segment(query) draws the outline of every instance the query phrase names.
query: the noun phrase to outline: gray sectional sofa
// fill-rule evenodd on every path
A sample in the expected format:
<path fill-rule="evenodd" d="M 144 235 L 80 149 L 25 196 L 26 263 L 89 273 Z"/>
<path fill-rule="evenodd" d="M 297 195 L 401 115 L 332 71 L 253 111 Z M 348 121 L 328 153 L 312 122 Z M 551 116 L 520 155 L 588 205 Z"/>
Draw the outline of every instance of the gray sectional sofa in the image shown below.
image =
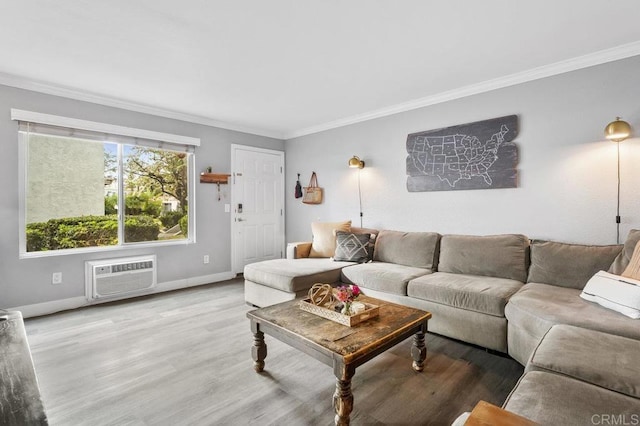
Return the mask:
<path fill-rule="evenodd" d="M 537 347 L 554 325 L 565 325 L 640 341 L 640 323 L 623 315 L 582 299 L 579 295 L 589 279 L 601 269 L 619 275 L 628 264 L 640 236 L 640 230 L 632 230 L 624 245 L 595 246 L 532 240 L 523 235 L 513 234 L 487 236 L 443 235 L 432 232 L 406 232 L 352 228 L 352 232 L 373 234 L 373 260 L 368 263 L 335 262 L 329 258 L 308 258 L 312 243 L 289 243 L 287 258 L 247 265 L 244 272 L 246 302 L 256 306 L 265 306 L 305 295 L 313 282 L 356 283 L 370 296 L 430 311 L 434 315 L 428 324 L 430 331 L 508 354 L 525 366 Z M 557 379 L 526 372 L 522 381 L 538 383 L 528 389 L 540 389 L 540 383 L 550 383 L 551 388 L 558 390 Z M 536 400 L 538 408 L 555 403 L 552 399 Z M 521 405 L 511 402 L 505 405 L 519 414 Z M 605 388 L 597 390 L 598 396 L 617 391 Z M 580 383 L 575 390 L 585 386 L 580 378 L 571 378 Z M 522 403 L 527 397 L 515 398 Z"/>

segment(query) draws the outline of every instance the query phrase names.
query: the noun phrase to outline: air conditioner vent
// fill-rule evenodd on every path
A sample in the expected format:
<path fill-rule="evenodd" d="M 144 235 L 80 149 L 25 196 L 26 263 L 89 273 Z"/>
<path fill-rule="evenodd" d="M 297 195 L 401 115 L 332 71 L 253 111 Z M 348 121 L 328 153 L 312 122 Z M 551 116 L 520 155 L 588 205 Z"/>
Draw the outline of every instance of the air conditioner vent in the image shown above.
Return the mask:
<path fill-rule="evenodd" d="M 156 255 L 100 260 L 86 262 L 86 291 L 88 301 L 94 301 L 99 299 L 120 298 L 150 291 L 156 286 Z"/>

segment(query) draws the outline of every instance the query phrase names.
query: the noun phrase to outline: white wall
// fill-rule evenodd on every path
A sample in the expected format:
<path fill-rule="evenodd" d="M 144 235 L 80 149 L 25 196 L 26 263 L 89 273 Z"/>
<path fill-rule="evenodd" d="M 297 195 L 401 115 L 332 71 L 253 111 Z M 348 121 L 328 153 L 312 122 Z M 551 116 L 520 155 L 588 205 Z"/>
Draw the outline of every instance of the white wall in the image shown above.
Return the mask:
<path fill-rule="evenodd" d="M 84 262 L 88 260 L 156 253 L 158 260 L 158 282 L 178 285 L 231 274 L 230 240 L 231 226 L 229 213 L 224 213 L 224 204 L 230 202 L 229 186 L 223 186 L 224 199 L 217 201 L 217 185 L 196 183 L 196 200 L 197 244 L 150 248 L 126 249 L 108 252 L 54 256 L 41 258 L 19 259 L 18 190 L 18 124 L 10 119 L 10 109 L 14 108 L 118 125 L 201 138 L 201 146 L 196 149 L 196 172 L 204 171 L 210 165 L 215 173 L 230 173 L 231 143 L 284 151 L 284 141 L 118 109 L 9 87 L 0 85 L 0 179 L 3 191 L 0 203 L 0 309 L 80 298 L 84 297 Z M 51 285 L 52 272 L 63 272 L 63 282 L 59 285 Z M 210 257 L 210 263 L 205 265 L 202 258 L 207 253 Z M 60 306 L 68 306 L 61 302 Z"/>
<path fill-rule="evenodd" d="M 202 138 L 202 145 L 196 152 L 196 169 L 200 171 L 211 165 L 215 172 L 230 172 L 230 145 L 234 143 L 286 151 L 286 225 L 288 241 L 310 240 L 310 221 L 351 219 L 358 224 L 357 171 L 347 168 L 347 160 L 355 153 L 367 162 L 362 174 L 364 226 L 384 229 L 437 231 L 443 233 L 491 234 L 509 232 L 523 233 L 531 237 L 583 243 L 607 244 L 615 242 L 616 169 L 614 143 L 604 141 L 602 128 L 618 114 L 628 121 L 640 137 L 640 56 L 599 66 L 287 141 L 282 141 L 6 87 L 0 85 L 0 180 L 3 190 L 0 205 L 0 307 L 15 307 L 84 296 L 83 266 L 86 260 L 151 253 L 158 255 L 159 282 L 173 282 L 230 272 L 230 218 L 223 205 L 230 200 L 229 188 L 223 188 L 226 197 L 218 203 L 215 185 L 196 184 L 197 244 L 111 252 L 24 259 L 18 258 L 18 156 L 17 123 L 10 120 L 10 108 L 15 108 Z M 405 141 L 409 133 L 507 115 L 518 114 L 520 129 L 516 142 L 520 151 L 519 188 L 510 189 L 410 193 L 406 190 Z M 636 137 L 621 143 L 622 191 L 622 237 L 632 228 L 640 228 L 640 200 L 637 189 L 640 185 L 640 139 Z M 293 196 L 297 172 L 305 186 L 312 171 L 317 171 L 320 185 L 325 188 L 325 203 L 317 206 L 304 205 Z M 63 272 L 63 284 L 51 285 L 51 273 Z M 202 255 L 210 254 L 211 264 L 204 265 Z"/>
<path fill-rule="evenodd" d="M 636 137 L 621 143 L 622 192 L 621 197 L 621 241 L 631 228 L 640 228 L 640 138 L 640 56 L 623 60 L 353 125 L 286 141 L 287 217 L 287 238 L 289 242 L 310 240 L 310 222 L 316 220 L 329 221 L 351 219 L 358 225 L 357 171 L 347 168 L 347 160 L 355 153 L 367 163 L 361 173 L 364 226 L 383 229 L 483 235 L 501 233 L 522 233 L 530 237 L 580 243 L 609 244 L 616 242 L 616 145 L 603 138 L 603 128 L 619 114 L 631 124 Z M 501 116 L 518 114 L 520 131 L 515 141 L 519 149 L 519 188 L 509 189 L 409 193 L 406 188 L 405 145 L 407 134 Z M 312 170 L 317 172 L 320 186 L 325 187 L 325 202 L 319 206 L 305 205 L 292 196 L 297 173 L 301 173 L 302 184 L 306 185 Z"/>

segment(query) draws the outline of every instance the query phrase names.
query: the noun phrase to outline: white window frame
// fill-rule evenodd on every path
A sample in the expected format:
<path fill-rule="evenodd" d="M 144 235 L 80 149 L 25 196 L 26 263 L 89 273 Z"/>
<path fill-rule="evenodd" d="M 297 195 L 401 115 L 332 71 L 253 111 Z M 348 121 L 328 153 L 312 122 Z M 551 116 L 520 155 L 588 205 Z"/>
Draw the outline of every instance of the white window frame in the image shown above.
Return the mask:
<path fill-rule="evenodd" d="M 26 252 L 26 199 L 27 169 L 26 165 L 27 151 L 26 135 L 19 131 L 19 258 L 43 257 L 98 252 L 160 247 L 160 246 L 192 244 L 196 242 L 196 187 L 195 154 L 189 155 L 189 175 L 188 238 L 183 240 L 172 240 L 153 242 L 122 243 L 122 236 L 119 235 L 120 244 L 113 246 L 103 246 L 45 251 L 31 252 Z M 196 147 L 200 145 L 200 139 L 191 137 L 103 123 L 16 109 L 11 109 L 11 120 L 42 124 L 123 136 Z"/>

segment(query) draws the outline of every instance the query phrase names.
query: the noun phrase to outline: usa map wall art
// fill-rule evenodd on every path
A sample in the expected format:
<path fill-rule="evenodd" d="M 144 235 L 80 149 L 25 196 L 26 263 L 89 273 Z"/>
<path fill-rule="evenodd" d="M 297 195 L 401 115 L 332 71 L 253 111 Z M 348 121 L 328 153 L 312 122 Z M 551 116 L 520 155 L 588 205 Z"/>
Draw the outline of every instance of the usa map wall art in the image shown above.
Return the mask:
<path fill-rule="evenodd" d="M 408 155 L 406 160 L 407 188 L 409 192 L 510 188 L 517 187 L 517 177 L 518 149 L 513 141 L 517 134 L 518 117 L 513 115 L 411 134 L 407 137 L 406 147 Z"/>

